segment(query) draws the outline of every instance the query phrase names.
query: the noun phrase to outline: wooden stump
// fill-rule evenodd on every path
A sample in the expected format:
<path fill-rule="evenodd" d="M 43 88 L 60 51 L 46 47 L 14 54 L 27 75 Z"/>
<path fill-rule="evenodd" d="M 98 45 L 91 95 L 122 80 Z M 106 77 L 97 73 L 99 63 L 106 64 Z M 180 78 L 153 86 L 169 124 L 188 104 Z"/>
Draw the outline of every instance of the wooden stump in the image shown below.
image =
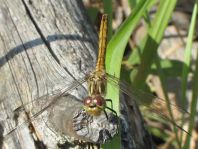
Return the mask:
<path fill-rule="evenodd" d="M 36 147 L 39 148 L 56 148 L 59 141 L 50 129 L 46 125 L 45 121 L 43 117 L 37 116 L 32 123 L 32 127 L 26 125 L 16 126 L 24 121 L 28 121 L 28 115 L 35 115 L 37 110 L 38 112 L 40 107 L 35 101 L 45 98 L 45 94 L 49 98 L 54 92 L 69 86 L 75 80 L 83 77 L 93 69 L 95 65 L 97 52 L 97 42 L 98 38 L 96 32 L 91 25 L 85 13 L 85 10 L 81 1 L 67 0 L 51 0 L 53 1 L 25 0 L 20 1 L 14 0 L 0 0 L 0 73 L 0 101 L 1 105 L 0 110 L 0 141 L 0 148 L 26 148 L 31 149 Z M 75 91 L 79 98 L 83 97 L 83 90 Z M 148 141 L 144 141 L 146 134 L 139 142 L 143 143 L 142 146 L 148 144 Z M 36 136 L 31 134 L 32 128 L 35 128 L 37 133 Z M 128 135 L 132 139 L 134 134 L 129 133 Z M 126 128 L 125 124 L 123 124 L 122 128 Z M 10 135 L 4 135 L 8 133 Z"/>

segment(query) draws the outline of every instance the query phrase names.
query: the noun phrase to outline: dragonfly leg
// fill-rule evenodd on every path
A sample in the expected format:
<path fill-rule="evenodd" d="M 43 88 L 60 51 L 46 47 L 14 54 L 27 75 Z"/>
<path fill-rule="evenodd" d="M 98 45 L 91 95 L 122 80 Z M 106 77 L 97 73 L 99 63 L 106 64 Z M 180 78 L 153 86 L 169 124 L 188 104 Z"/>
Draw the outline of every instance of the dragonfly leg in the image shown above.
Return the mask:
<path fill-rule="evenodd" d="M 113 109 L 113 104 L 111 99 L 105 99 L 106 102 L 110 102 L 111 106 L 111 109 Z"/>
<path fill-rule="evenodd" d="M 116 115 L 116 117 L 118 117 L 117 114 L 117 112 L 111 108 L 106 106 L 105 108 L 106 108 Z"/>
<path fill-rule="evenodd" d="M 112 112 L 113 113 L 114 113 L 118 121 L 118 116 L 116 111 L 111 108 L 107 107 L 106 108 Z M 116 124 L 117 130 L 117 135 L 119 132 L 119 124 L 117 120 Z"/>
<path fill-rule="evenodd" d="M 106 111 L 104 110 L 105 115 L 108 121 L 108 116 Z"/>

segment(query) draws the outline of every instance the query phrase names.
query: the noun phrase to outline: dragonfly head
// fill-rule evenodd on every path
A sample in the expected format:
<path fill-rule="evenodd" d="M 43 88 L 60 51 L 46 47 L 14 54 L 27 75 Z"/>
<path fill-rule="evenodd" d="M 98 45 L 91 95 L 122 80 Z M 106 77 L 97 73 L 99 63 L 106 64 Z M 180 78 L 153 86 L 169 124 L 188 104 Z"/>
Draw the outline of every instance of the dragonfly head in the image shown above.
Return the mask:
<path fill-rule="evenodd" d="M 104 109 L 106 105 L 105 99 L 100 95 L 95 95 L 93 96 L 89 96 L 85 98 L 83 102 L 84 104 L 84 108 L 88 114 L 95 116 L 99 116 Z"/>
<path fill-rule="evenodd" d="M 101 71 L 103 70 L 99 71 L 95 71 L 91 73 L 87 81 L 88 81 L 88 85 L 89 95 L 93 95 L 100 94 L 104 95 L 106 91 L 106 87 L 107 77 L 105 71 Z"/>

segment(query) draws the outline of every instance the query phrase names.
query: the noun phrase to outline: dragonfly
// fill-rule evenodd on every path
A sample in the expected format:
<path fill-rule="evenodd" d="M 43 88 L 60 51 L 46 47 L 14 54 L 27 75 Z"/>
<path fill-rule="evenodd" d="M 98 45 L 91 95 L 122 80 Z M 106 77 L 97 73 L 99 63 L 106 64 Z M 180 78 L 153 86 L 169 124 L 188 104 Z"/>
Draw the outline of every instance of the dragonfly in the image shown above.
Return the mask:
<path fill-rule="evenodd" d="M 96 116 L 101 114 L 101 111 L 104 111 L 106 114 L 105 110 L 106 108 L 113 112 L 116 116 L 117 115 L 116 111 L 115 111 L 107 106 L 106 102 L 111 102 L 112 105 L 112 103 L 111 99 L 105 99 L 104 97 L 106 93 L 107 80 L 107 76 L 105 70 L 105 63 L 104 65 L 105 60 L 105 56 L 107 37 L 107 30 L 108 18 L 106 14 L 105 13 L 102 17 L 100 28 L 99 41 L 99 48 L 98 59 L 95 70 L 90 74 L 87 80 L 88 84 L 88 86 L 89 96 L 85 98 L 83 102 L 85 111 L 91 115 Z"/>
<path fill-rule="evenodd" d="M 6 137 L 11 134 L 16 130 L 21 128 L 25 125 L 34 120 L 47 110 L 50 111 L 48 116 L 49 120 L 49 128 L 55 127 L 60 130 L 54 130 L 60 132 L 66 129 L 65 132 L 70 135 L 79 139 L 86 141 L 103 144 L 110 140 L 117 134 L 118 130 L 118 117 L 117 112 L 113 108 L 113 103 L 111 99 L 105 99 L 107 88 L 107 83 L 112 84 L 115 88 L 119 88 L 121 94 L 125 94 L 129 100 L 133 100 L 142 106 L 153 112 L 164 119 L 169 121 L 170 123 L 184 131 L 188 132 L 182 128 L 182 124 L 179 118 L 176 119 L 165 112 L 161 111 L 160 107 L 167 104 L 166 100 L 156 97 L 151 94 L 140 91 L 131 86 L 115 77 L 105 72 L 105 54 L 107 42 L 107 30 L 108 18 L 107 14 L 103 14 L 101 21 L 99 36 L 98 57 L 95 70 L 85 77 L 72 82 L 70 86 L 62 89 L 59 94 L 57 94 L 48 98 L 50 95 L 33 101 L 37 105 L 41 103 L 41 109 L 30 117 L 29 120 L 22 123 L 18 125 L 5 136 Z M 82 86 L 83 82 L 87 84 L 87 94 L 84 98 L 80 100 L 70 95 L 70 92 L 81 86 Z M 174 104 L 170 104 L 169 106 L 171 110 L 177 111 L 183 115 L 189 116 L 189 113 L 182 108 Z M 20 111 L 24 110 L 33 102 L 24 104 L 20 109 Z M 71 104 L 66 103 L 65 100 L 69 100 Z M 108 101 L 110 103 L 110 107 L 106 106 Z M 46 99 L 50 103 L 46 105 Z M 66 127 L 60 125 L 65 123 Z M 94 127 L 100 125 L 103 127 Z M 148 102 L 143 102 L 149 100 L 149 106 Z M 60 118 L 57 120 L 56 118 Z"/>

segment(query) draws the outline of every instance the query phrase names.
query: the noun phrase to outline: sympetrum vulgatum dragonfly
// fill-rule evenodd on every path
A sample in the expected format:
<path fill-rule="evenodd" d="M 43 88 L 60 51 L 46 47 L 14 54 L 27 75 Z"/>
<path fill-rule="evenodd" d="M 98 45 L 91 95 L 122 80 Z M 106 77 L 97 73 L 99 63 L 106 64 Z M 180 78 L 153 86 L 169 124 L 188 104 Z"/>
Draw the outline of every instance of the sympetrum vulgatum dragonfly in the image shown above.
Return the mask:
<path fill-rule="evenodd" d="M 96 65 L 96 69 L 90 74 L 84 78 L 74 81 L 69 87 L 62 89 L 60 94 L 54 96 L 57 97 L 49 99 L 47 96 L 41 100 L 36 100 L 32 102 L 37 105 L 42 105 L 40 111 L 30 116 L 29 120 L 23 123 L 18 125 L 5 136 L 7 136 L 13 132 L 17 129 L 28 123 L 28 121 L 32 121 L 44 112 L 48 110 L 50 113 L 48 117 L 50 124 L 55 127 L 61 131 L 80 139 L 87 141 L 99 143 L 104 143 L 108 140 L 112 138 L 117 132 L 117 123 L 114 119 L 118 116 L 112 107 L 107 107 L 106 101 L 108 101 L 112 104 L 111 100 L 105 100 L 107 82 L 120 89 L 120 93 L 126 94 L 129 100 L 134 100 L 139 103 L 140 100 L 139 99 L 147 100 L 152 102 L 149 107 L 146 102 L 141 102 L 140 104 L 145 106 L 147 108 L 152 110 L 160 116 L 182 130 L 182 123 L 177 119 L 172 119 L 168 114 L 161 111 L 159 105 L 163 106 L 166 105 L 166 101 L 162 99 L 156 97 L 150 94 L 139 91 L 129 86 L 113 76 L 108 74 L 105 72 L 104 61 L 106 47 L 107 27 L 107 15 L 103 15 L 100 28 L 99 41 L 99 49 L 98 60 Z M 83 98 L 83 104 L 81 99 L 79 105 L 79 100 L 69 94 L 76 88 L 83 85 L 85 83 L 87 83 L 87 92 Z M 180 108 L 173 104 L 170 104 L 171 109 L 183 114 L 188 115 L 186 111 Z M 65 96 L 67 96 L 67 100 L 71 101 L 71 105 L 64 104 Z M 24 110 L 26 106 L 30 105 L 25 103 L 21 109 Z M 59 117 L 58 121 L 59 120 L 63 120 L 59 123 L 55 117 Z M 49 104 L 45 105 L 45 100 L 48 100 Z M 97 128 L 101 123 L 102 127 Z M 63 113 L 64 110 L 69 111 Z M 108 112 L 105 111 L 108 110 Z"/>

